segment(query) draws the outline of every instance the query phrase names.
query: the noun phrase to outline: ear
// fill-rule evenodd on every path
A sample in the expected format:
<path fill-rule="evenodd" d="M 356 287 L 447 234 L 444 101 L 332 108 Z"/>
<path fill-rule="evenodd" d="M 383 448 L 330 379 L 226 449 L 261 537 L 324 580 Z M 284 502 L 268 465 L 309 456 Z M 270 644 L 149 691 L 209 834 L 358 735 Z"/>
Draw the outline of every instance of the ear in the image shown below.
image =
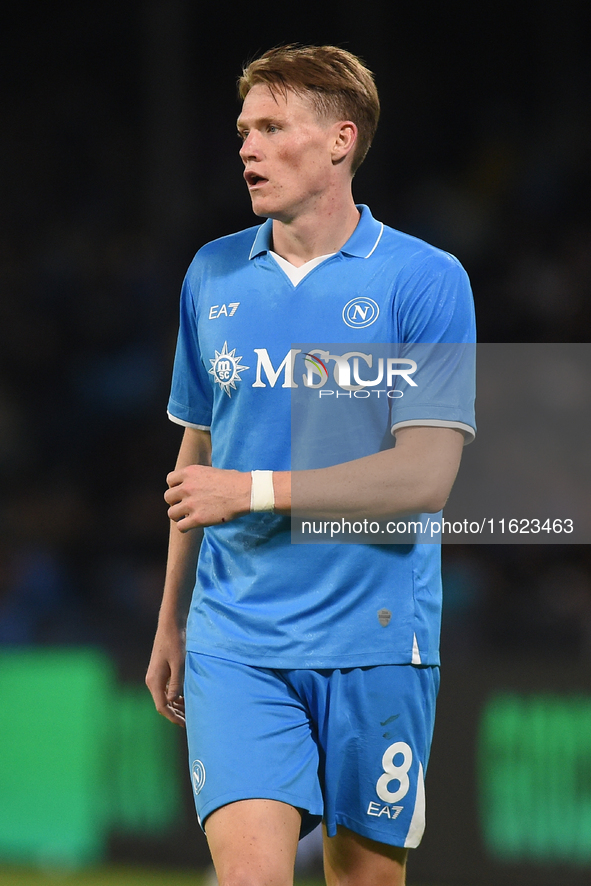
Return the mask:
<path fill-rule="evenodd" d="M 357 140 L 358 130 L 356 124 L 351 121 L 340 121 L 334 125 L 334 141 L 331 153 L 333 164 L 340 163 L 347 157 L 351 155 Z"/>

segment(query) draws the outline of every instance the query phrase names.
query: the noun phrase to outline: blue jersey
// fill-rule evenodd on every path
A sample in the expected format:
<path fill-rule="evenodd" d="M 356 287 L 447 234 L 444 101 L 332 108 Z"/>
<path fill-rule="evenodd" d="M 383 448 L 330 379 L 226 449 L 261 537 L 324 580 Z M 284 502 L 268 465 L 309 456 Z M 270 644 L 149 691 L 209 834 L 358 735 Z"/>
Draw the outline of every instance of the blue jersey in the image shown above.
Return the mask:
<path fill-rule="evenodd" d="M 271 254 L 272 222 L 208 243 L 196 254 L 183 284 L 179 335 L 168 411 L 171 419 L 186 426 L 211 429 L 213 467 L 242 470 L 291 470 L 291 392 L 308 378 L 318 385 L 305 363 L 307 354 L 297 342 L 382 343 L 419 343 L 474 342 L 475 333 L 472 297 L 467 275 L 455 257 L 381 224 L 362 206 L 358 227 L 342 249 L 316 266 L 295 286 Z M 187 628 L 187 649 L 255 665 L 276 668 L 332 668 L 386 664 L 438 664 L 441 595 L 439 545 L 291 544 L 290 518 L 267 513 L 253 513 L 205 530 Z M 474 426 L 473 402 L 459 401 L 456 395 L 405 412 L 392 409 L 391 425 L 430 424 L 458 427 L 470 435 Z"/>

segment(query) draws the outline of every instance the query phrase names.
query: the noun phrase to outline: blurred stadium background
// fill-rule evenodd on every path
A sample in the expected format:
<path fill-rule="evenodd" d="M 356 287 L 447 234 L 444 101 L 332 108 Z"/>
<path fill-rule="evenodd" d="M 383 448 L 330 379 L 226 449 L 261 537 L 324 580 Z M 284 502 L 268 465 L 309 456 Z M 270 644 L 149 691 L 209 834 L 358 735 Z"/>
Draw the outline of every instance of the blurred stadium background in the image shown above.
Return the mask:
<path fill-rule="evenodd" d="M 0 153 L 3 161 L 0 269 L 0 886 L 109 886 L 199 884 L 210 860 L 192 810 L 181 734 L 155 715 L 143 683 L 161 591 L 168 526 L 162 494 L 181 431 L 166 420 L 165 408 L 176 329 L 179 286 L 192 253 L 205 241 L 253 223 L 234 134 L 236 77 L 244 60 L 278 42 L 335 42 L 363 56 L 375 72 L 383 104 L 383 120 L 370 156 L 355 178 L 355 195 L 382 220 L 459 255 L 473 281 L 481 342 L 586 342 L 591 322 L 591 148 L 589 36 L 584 2 L 498 4 L 379 2 L 299 5 L 291 11 L 265 2 L 250 8 L 186 0 L 41 4 L 24 1 L 3 15 Z M 588 545 L 449 545 L 444 548 L 445 606 L 442 646 L 445 667 L 429 779 L 429 820 L 425 840 L 408 865 L 411 886 L 555 886 L 591 882 L 591 556 Z"/>

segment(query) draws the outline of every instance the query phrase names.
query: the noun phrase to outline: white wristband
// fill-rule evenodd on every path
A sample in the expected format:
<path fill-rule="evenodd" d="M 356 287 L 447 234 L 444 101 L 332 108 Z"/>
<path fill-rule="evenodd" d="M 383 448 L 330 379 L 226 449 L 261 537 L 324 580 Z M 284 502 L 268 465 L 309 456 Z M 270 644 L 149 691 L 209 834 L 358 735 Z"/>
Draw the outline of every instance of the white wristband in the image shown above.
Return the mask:
<path fill-rule="evenodd" d="M 263 470 L 255 470 L 251 472 L 252 481 L 251 490 L 250 508 L 251 512 L 266 511 L 274 511 L 275 500 L 273 482 L 273 471 Z"/>

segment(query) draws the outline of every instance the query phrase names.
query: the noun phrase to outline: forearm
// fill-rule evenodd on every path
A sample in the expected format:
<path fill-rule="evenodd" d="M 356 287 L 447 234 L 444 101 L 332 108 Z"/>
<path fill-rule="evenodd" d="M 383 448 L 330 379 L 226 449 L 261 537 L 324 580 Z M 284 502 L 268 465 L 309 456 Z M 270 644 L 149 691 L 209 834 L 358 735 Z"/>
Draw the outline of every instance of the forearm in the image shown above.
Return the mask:
<path fill-rule="evenodd" d="M 183 532 L 171 521 L 168 558 L 164 591 L 152 653 L 146 676 L 146 683 L 152 694 L 157 711 L 175 724 L 183 726 L 185 721 L 184 714 L 183 684 L 185 649 L 185 628 L 195 577 L 202 531 L 198 528 Z M 186 429 L 177 460 L 177 469 L 196 463 L 209 465 L 211 461 L 211 441 L 208 433 L 194 429 Z"/>
<path fill-rule="evenodd" d="M 188 532 L 182 532 L 172 520 L 170 526 L 168 556 L 164 589 L 159 619 L 159 626 L 164 623 L 184 629 L 194 587 L 198 557 L 203 533 L 201 528 L 196 528 Z M 209 435 L 205 432 L 186 429 L 176 463 L 176 470 L 182 469 L 192 464 L 211 465 L 211 444 Z"/>
<path fill-rule="evenodd" d="M 169 625 L 176 625 L 179 629 L 184 629 L 189 609 L 195 581 L 197 563 L 203 531 L 199 528 L 183 533 L 171 521 L 169 540 L 168 558 L 165 582 L 159 618 L 159 627 L 165 623 Z"/>
<path fill-rule="evenodd" d="M 201 532 L 197 529 L 183 536 L 174 525 L 171 529 L 169 556 L 166 580 L 156 633 L 146 676 L 146 683 L 152 695 L 157 711 L 173 723 L 180 726 L 185 725 L 185 712 L 183 694 L 185 649 L 185 625 L 193 586 Z"/>
<path fill-rule="evenodd" d="M 458 469 L 463 443 L 462 433 L 453 429 L 429 428 L 408 428 L 398 435 L 396 448 L 353 461 L 321 469 L 292 472 L 278 472 L 274 473 L 275 511 L 282 514 L 301 513 L 322 517 L 380 517 L 438 511 L 443 507 L 451 489 Z"/>
<path fill-rule="evenodd" d="M 397 434 L 395 448 L 346 463 L 323 469 L 273 473 L 274 512 L 286 515 L 294 512 L 327 517 L 383 516 L 435 512 L 443 507 L 452 487 L 460 461 L 464 436 L 458 429 L 420 426 L 401 429 Z M 197 527 L 228 522 L 250 512 L 251 472 L 221 469 L 191 464 L 184 469 L 173 472 L 168 478 L 170 488 L 165 497 L 170 506 L 169 517 L 183 534 Z"/>
<path fill-rule="evenodd" d="M 322 469 L 293 472 L 288 475 L 275 474 L 275 512 L 282 514 L 307 514 L 325 518 L 348 517 L 377 517 L 439 511 L 446 500 L 435 493 L 422 472 L 413 469 L 414 465 L 402 464 L 398 470 L 400 460 L 395 458 L 393 452 L 382 452 L 358 460 Z"/>

